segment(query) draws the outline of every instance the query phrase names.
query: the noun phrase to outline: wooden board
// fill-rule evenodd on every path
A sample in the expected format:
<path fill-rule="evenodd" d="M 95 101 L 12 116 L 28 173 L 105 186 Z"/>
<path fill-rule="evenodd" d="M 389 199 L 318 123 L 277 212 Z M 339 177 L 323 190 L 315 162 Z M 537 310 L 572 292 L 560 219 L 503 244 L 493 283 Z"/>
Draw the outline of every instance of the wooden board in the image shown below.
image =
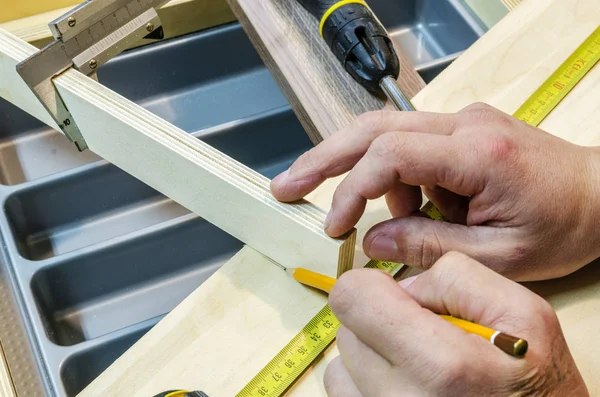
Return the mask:
<path fill-rule="evenodd" d="M 316 144 L 350 122 L 358 115 L 370 110 L 380 109 L 384 107 L 386 102 L 368 94 L 341 66 L 318 33 L 318 21 L 296 1 L 266 0 L 227 0 L 261 57 L 276 79 L 310 138 Z M 401 51 L 399 45 L 394 46 L 400 57 L 401 71 L 399 81 L 406 94 L 411 97 L 426 85 Z"/>
<path fill-rule="evenodd" d="M 0 397 L 17 397 L 12 380 L 5 355 L 3 349 L 1 342 L 0 345 Z"/>
<path fill-rule="evenodd" d="M 17 1 L 7 0 L 0 0 L 0 10 L 3 10 L 0 14 L 0 23 L 22 18 L 69 6 L 74 6 L 82 2 L 81 0 L 21 0 Z"/>
<path fill-rule="evenodd" d="M 71 69 L 55 79 L 55 85 L 92 151 L 101 156 L 260 252 L 279 262 L 295 266 L 302 265 L 335 277 L 352 266 L 354 250 L 354 232 L 339 239 L 332 239 L 323 231 L 326 212 L 311 203 L 303 201 L 287 205 L 279 202 L 270 195 L 268 179 L 80 73 Z M 15 71 L 16 64 L 35 52 L 35 48 L 0 29 L 0 95 L 11 102 L 51 125 L 56 126 Z"/>
<path fill-rule="evenodd" d="M 163 24 L 165 39 L 171 38 L 230 22 L 236 20 L 225 0 L 172 0 L 157 11 Z M 0 28 L 8 31 L 38 48 L 41 48 L 54 40 L 47 24 L 73 8 L 73 6 L 55 9 L 16 20 L 0 23 Z M 154 42 L 156 40 L 145 40 L 134 44 L 129 49 Z"/>
<path fill-rule="evenodd" d="M 299 301 L 305 299 L 304 293 L 296 291 L 299 300 L 289 300 L 295 282 L 281 277 L 269 267 L 265 261 L 246 247 L 181 305 L 156 326 L 83 392 L 81 396 L 144 396 L 172 386 L 202 389 L 209 394 L 230 396 L 248 381 L 282 346 L 283 341 L 277 340 L 279 333 L 289 334 L 288 324 L 294 323 Z M 511 113 L 533 91 L 600 22 L 600 11 L 595 0 L 565 1 L 529 0 L 513 11 L 413 100 L 420 110 L 452 112 L 474 101 L 485 101 Z M 600 393 L 600 382 L 595 374 L 600 365 L 600 349 L 592 343 L 600 336 L 600 269 L 591 266 L 567 279 L 535 284 L 556 308 L 570 346 L 593 395 Z M 600 102 L 597 98 L 600 70 L 598 65 L 542 125 L 551 133 L 585 145 L 597 144 L 600 135 Z M 322 375 L 327 363 L 336 353 L 334 345 L 322 360 L 300 380 L 289 394 L 295 396 L 323 396 Z M 255 299 L 251 307 L 240 311 L 231 309 L 207 313 L 206 308 L 224 296 L 234 295 L 237 301 L 240 288 L 250 292 Z M 369 210 L 358 227 L 359 235 L 371 224 L 388 216 L 379 201 L 369 203 Z M 232 285 L 231 265 L 244 260 L 252 263 L 252 278 Z M 328 182 L 308 199 L 327 208 L 338 179 Z M 246 319 L 254 313 L 267 313 L 273 307 L 277 315 L 266 318 L 263 324 L 245 324 Z M 211 345 L 232 328 L 236 328 L 237 340 L 228 337 L 220 346 L 223 350 L 216 356 Z M 173 341 L 186 337 L 187 351 L 173 354 Z M 261 357 L 247 352 L 248 346 L 260 346 Z M 133 393 L 131 385 L 142 387 L 141 393 Z M 204 376 L 206 372 L 221 375 L 211 378 Z M 284 26 L 280 29 L 293 31 L 294 27 Z M 185 313 L 202 313 L 190 318 Z M 279 288 L 273 288 L 269 281 L 275 281 Z M 200 301 L 193 298 L 206 293 Z M 198 337 L 211 342 L 200 343 Z M 249 266 L 237 266 L 247 271 Z M 284 294 L 279 287 L 284 284 Z"/>

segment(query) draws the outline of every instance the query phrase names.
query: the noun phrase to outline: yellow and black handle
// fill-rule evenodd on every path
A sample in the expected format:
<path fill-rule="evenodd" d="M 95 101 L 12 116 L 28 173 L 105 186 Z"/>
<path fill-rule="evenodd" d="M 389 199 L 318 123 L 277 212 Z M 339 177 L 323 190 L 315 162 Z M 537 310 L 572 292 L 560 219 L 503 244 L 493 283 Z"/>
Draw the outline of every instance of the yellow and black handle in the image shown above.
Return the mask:
<path fill-rule="evenodd" d="M 320 33 L 330 49 L 341 63 L 347 72 L 360 84 L 372 93 L 381 93 L 380 82 L 385 76 L 391 76 L 397 79 L 400 71 L 399 60 L 385 29 L 378 21 L 364 0 L 298 0 L 300 4 L 320 21 Z"/>

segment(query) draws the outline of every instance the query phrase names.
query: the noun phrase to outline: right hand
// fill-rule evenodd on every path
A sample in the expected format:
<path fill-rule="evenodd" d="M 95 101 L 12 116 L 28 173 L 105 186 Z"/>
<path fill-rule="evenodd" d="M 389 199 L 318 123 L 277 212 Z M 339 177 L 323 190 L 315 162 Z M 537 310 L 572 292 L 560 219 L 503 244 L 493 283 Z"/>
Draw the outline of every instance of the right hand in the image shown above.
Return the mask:
<path fill-rule="evenodd" d="M 413 278 L 396 283 L 389 275 L 375 269 L 357 269 L 346 272 L 341 276 L 329 295 L 331 309 L 342 324 L 337 332 L 337 346 L 341 355 L 330 363 L 325 374 L 325 386 L 329 397 L 430 396 L 505 396 L 588 397 L 589 393 L 567 345 L 555 312 L 547 302 L 524 287 L 501 276 L 462 254 L 448 252 L 431 269 Z M 469 334 L 433 313 L 447 314 L 483 325 L 527 340 L 529 347 L 525 356 L 519 359 L 508 355 L 482 337 Z"/>
<path fill-rule="evenodd" d="M 327 234 L 336 237 L 351 229 L 363 214 L 367 200 L 385 196 L 393 219 L 374 226 L 367 234 L 363 246 L 366 254 L 375 259 L 400 262 L 413 267 L 428 268 L 447 251 L 462 252 L 512 279 L 526 281 L 559 277 L 571 273 L 600 256 L 600 153 L 598 149 L 577 146 L 524 123 L 487 105 L 475 104 L 455 114 L 443 114 L 420 112 L 370 112 L 300 157 L 289 170 L 273 180 L 271 186 L 274 196 L 281 201 L 292 201 L 302 198 L 327 179 L 351 171 L 336 189 L 326 228 Z M 422 204 L 421 186 L 428 197 L 451 223 L 434 221 L 417 215 Z"/>

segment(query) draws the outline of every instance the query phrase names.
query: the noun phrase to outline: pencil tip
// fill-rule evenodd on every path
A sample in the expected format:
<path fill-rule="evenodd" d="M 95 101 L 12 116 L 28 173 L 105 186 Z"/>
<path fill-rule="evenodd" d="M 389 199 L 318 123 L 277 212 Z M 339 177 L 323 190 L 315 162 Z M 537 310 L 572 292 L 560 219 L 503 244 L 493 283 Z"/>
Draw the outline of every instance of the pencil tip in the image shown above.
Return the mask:
<path fill-rule="evenodd" d="M 285 270 L 287 274 L 293 277 L 294 275 L 295 269 L 293 268 L 286 268 Z"/>

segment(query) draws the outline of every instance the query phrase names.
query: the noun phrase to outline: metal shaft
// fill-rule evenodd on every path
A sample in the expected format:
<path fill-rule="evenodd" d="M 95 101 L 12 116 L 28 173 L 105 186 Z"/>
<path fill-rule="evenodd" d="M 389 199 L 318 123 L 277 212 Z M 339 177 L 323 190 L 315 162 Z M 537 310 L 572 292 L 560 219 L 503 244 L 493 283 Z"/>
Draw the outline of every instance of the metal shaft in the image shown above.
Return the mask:
<path fill-rule="evenodd" d="M 382 89 L 388 98 L 395 106 L 398 110 L 405 111 L 414 111 L 415 109 L 411 102 L 401 90 L 398 86 L 396 80 L 391 76 L 387 76 L 380 80 L 379 84 Z"/>

